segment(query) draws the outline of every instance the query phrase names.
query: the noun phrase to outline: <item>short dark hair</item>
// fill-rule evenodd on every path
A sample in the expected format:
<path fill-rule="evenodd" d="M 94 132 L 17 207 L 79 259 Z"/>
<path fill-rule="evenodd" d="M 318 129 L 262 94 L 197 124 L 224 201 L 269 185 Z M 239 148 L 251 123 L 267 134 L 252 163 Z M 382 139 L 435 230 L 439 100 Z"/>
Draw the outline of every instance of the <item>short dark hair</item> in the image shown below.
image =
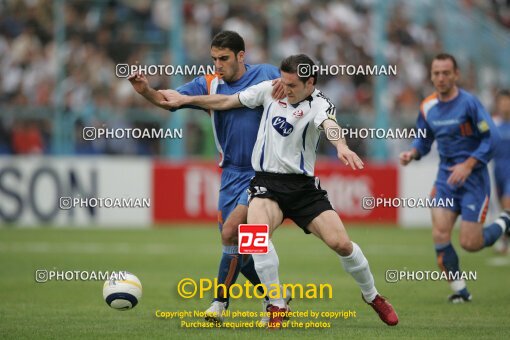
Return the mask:
<path fill-rule="evenodd" d="M 223 31 L 216 34 L 213 38 L 211 44 L 211 48 L 214 47 L 222 49 L 227 48 L 233 51 L 236 56 L 240 51 L 245 51 L 245 44 L 243 39 L 237 32 L 231 31 Z"/>
<path fill-rule="evenodd" d="M 317 84 L 318 71 L 314 69 L 315 64 L 311 58 L 304 54 L 299 54 L 295 55 L 292 55 L 286 58 L 282 61 L 280 66 L 280 70 L 287 73 L 296 73 L 299 79 L 304 83 L 310 78 L 312 77 L 314 78 L 313 85 Z M 307 64 L 309 66 L 303 66 Z"/>
<path fill-rule="evenodd" d="M 435 60 L 451 60 L 453 64 L 454 68 L 454 70 L 456 70 L 458 69 L 458 65 L 456 60 L 454 56 L 450 54 L 446 53 L 439 53 L 432 59 Z"/>
<path fill-rule="evenodd" d="M 502 97 L 510 97 L 510 90 L 508 89 L 502 89 L 500 90 L 499 90 L 496 96 L 496 99 L 498 99 Z"/>

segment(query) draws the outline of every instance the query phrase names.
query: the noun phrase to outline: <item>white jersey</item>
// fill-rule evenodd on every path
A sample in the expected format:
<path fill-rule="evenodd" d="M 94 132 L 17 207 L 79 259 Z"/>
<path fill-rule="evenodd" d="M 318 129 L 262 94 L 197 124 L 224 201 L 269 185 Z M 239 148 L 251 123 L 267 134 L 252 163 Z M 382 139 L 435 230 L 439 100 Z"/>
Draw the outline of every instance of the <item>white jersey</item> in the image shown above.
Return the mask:
<path fill-rule="evenodd" d="M 256 142 L 253 150 L 251 162 L 255 171 L 286 174 L 303 174 L 309 176 L 314 176 L 314 169 L 316 158 L 316 151 L 324 120 L 329 119 L 336 121 L 336 114 L 334 105 L 316 88 L 309 97 L 296 104 L 288 103 L 287 98 L 280 100 L 274 100 L 271 95 L 272 89 L 272 81 L 264 81 L 239 93 L 239 99 L 242 104 L 252 109 L 263 104 L 264 110 L 259 128 Z"/>

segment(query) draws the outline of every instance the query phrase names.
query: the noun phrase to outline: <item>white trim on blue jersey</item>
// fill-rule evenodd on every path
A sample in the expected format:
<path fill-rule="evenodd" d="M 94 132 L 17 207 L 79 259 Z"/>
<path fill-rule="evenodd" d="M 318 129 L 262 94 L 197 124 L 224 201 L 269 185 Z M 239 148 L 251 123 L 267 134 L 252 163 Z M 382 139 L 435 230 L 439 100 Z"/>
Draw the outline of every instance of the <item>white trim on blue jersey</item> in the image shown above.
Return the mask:
<path fill-rule="evenodd" d="M 224 158 L 224 153 L 218 138 L 217 135 L 215 122 L 215 118 L 216 112 L 213 110 L 211 110 L 211 118 L 213 134 L 216 147 L 221 156 L 220 162 L 218 163 L 219 167 L 222 167 Z M 216 76 L 211 82 L 210 86 L 209 95 L 216 94 L 217 92 L 218 85 L 223 83 L 224 81 Z"/>

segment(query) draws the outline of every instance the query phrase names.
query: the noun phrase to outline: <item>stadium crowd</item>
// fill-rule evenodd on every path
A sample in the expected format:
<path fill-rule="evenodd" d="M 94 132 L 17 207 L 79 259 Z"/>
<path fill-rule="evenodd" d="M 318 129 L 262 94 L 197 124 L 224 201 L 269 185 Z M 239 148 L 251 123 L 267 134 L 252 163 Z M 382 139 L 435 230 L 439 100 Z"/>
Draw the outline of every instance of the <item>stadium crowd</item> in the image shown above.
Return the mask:
<path fill-rule="evenodd" d="M 6 1 L 0 3 L 0 154 L 52 153 L 51 140 L 55 126 L 53 117 L 57 85 L 61 85 L 64 102 L 64 114 L 74 125 L 75 154 L 131 154 L 158 155 L 161 151 L 160 141 L 127 141 L 87 142 L 82 140 L 80 131 L 85 126 L 134 127 L 154 127 L 163 123 L 164 112 L 155 108 L 134 92 L 126 79 L 116 77 L 115 68 L 116 63 L 172 64 L 168 46 L 171 23 L 171 0 L 140 0 L 94 1 L 76 0 L 63 2 L 65 36 L 61 51 L 61 59 L 57 58 L 56 14 L 51 0 L 27 1 Z M 186 61 L 191 64 L 210 64 L 209 47 L 212 36 L 222 30 L 236 30 L 246 39 L 247 63 L 276 63 L 289 54 L 307 53 L 323 64 L 373 64 L 375 52 L 372 37 L 375 2 L 369 0 L 322 2 L 307 0 L 286 0 L 282 2 L 251 3 L 211 1 L 185 1 L 183 26 Z M 440 31 L 434 19 L 414 20 L 416 9 L 432 9 L 433 5 L 425 1 L 395 2 L 390 5 L 387 29 L 388 45 L 384 52 L 388 64 L 398 66 L 398 76 L 388 78 L 385 98 L 392 125 L 399 127 L 413 126 L 419 101 L 432 92 L 427 69 L 433 55 L 442 50 Z M 356 125 L 374 121 L 374 76 L 324 76 L 317 86 L 330 97 L 337 108 L 339 122 L 348 121 Z M 190 155 L 203 154 L 204 145 L 211 142 L 204 132 L 206 116 L 193 112 L 186 121 L 186 152 Z M 508 30 L 508 5 L 496 0 L 490 1 L 460 1 L 464 8 L 476 7 Z M 476 73 L 473 64 L 467 64 L 461 84 L 466 89 L 476 91 Z M 148 78 L 153 88 L 166 88 L 170 86 L 168 77 L 161 75 Z M 366 145 L 361 141 L 354 141 L 354 148 L 360 155 L 366 155 Z M 150 111 L 157 118 L 143 120 L 133 117 Z M 60 82 L 57 71 L 62 64 L 64 71 Z M 277 21 L 270 18 L 277 14 Z M 498 84 L 493 84 L 495 93 Z"/>

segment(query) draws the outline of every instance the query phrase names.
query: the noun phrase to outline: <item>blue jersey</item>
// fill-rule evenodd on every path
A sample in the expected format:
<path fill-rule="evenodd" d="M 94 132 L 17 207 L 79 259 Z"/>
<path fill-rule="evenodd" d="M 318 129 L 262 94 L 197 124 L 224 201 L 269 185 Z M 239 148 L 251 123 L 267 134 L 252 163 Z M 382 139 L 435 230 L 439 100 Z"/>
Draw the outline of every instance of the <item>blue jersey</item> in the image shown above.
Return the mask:
<path fill-rule="evenodd" d="M 501 123 L 498 127 L 499 133 L 500 133 L 501 141 L 497 146 L 494 156 L 494 163 L 495 161 L 494 171 L 496 186 L 498 193 L 498 197 L 510 197 L 510 128 L 510 121 Z"/>
<path fill-rule="evenodd" d="M 460 88 L 458 94 L 453 100 L 445 102 L 440 101 L 436 93 L 426 98 L 421 104 L 417 122 L 417 129 L 425 129 L 426 137 L 416 138 L 411 145 L 418 151 L 420 157 L 428 153 L 434 140 L 437 140 L 438 150 L 441 159 L 440 168 L 445 169 L 450 166 L 463 162 L 470 157 L 475 157 L 478 161 L 476 168 L 485 167 L 492 157 L 496 146 L 499 140 L 499 135 L 491 118 L 476 97 Z"/>
<path fill-rule="evenodd" d="M 509 177 L 510 177 L 510 120 L 502 123 L 498 126 L 498 130 L 501 138 L 501 142 L 497 146 L 494 155 L 494 159 L 496 168 L 501 168 L 501 170 L 506 169 Z"/>
<path fill-rule="evenodd" d="M 226 110 L 219 113 L 214 110 L 211 114 L 212 122 L 216 146 L 220 154 L 221 160 L 219 165 L 224 168 L 251 169 L 251 157 L 256 138 L 261 116 L 264 108 L 261 106 L 257 108 L 252 109 L 245 107 Z M 192 81 L 176 89 L 179 93 L 194 96 L 198 95 L 219 94 L 231 95 L 257 84 L 263 81 L 275 79 L 280 77 L 279 69 L 275 66 L 266 64 L 252 65 L 245 64 L 246 71 L 239 80 L 227 83 L 220 78 L 219 75 L 208 75 L 196 78 Z"/>

